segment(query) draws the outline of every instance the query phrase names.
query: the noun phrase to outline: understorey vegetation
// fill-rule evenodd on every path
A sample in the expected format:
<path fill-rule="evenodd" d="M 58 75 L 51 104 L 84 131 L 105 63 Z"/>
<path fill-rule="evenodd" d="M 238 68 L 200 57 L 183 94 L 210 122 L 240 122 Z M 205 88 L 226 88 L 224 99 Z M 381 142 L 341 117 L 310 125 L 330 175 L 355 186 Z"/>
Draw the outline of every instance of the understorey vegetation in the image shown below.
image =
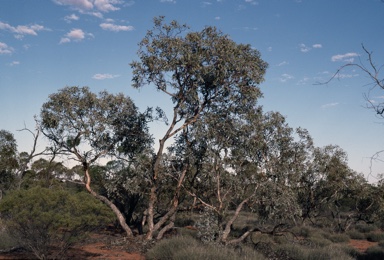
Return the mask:
<path fill-rule="evenodd" d="M 65 252 L 76 243 L 88 240 L 87 234 L 114 225 L 125 237 L 139 239 L 143 244 L 152 246 L 146 252 L 147 259 L 315 259 L 370 259 L 369 254 L 378 259 L 384 255 L 384 182 L 370 183 L 360 174 L 349 168 L 347 154 L 335 144 L 317 148 L 307 129 L 290 127 L 283 115 L 275 111 L 265 111 L 258 102 L 262 95 L 260 87 L 268 66 L 259 52 L 247 44 L 239 44 L 214 27 L 207 27 L 199 32 L 191 31 L 189 27 L 174 21 L 166 23 L 164 17 L 156 17 L 152 28 L 139 44 L 136 61 L 131 62 L 133 88 L 153 88 L 153 95 L 169 98 L 169 104 L 140 111 L 131 98 L 122 93 L 94 92 L 88 87 L 67 86 L 49 95 L 36 119 L 36 130 L 23 129 L 31 134 L 32 150 L 27 152 L 18 151 L 16 140 L 11 132 L 0 129 L 0 251 L 21 247 L 40 259 L 65 258 Z M 376 242 L 376 246 L 364 253 L 349 245 L 351 240 L 364 240 Z M 154 140 L 150 126 L 154 121 L 166 125 L 158 140 Z M 46 148 L 39 150 L 41 140 L 49 144 Z"/>

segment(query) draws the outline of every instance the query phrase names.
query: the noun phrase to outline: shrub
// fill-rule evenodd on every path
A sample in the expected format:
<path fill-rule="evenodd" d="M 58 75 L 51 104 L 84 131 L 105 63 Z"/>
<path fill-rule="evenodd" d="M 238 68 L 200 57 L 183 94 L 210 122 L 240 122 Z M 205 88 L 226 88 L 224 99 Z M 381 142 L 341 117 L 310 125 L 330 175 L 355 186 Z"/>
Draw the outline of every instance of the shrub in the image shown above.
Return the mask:
<path fill-rule="evenodd" d="M 19 246 L 17 242 L 11 235 L 7 229 L 6 229 L 4 224 L 3 224 L 0 219 L 0 251 L 4 250 L 8 250 Z"/>
<path fill-rule="evenodd" d="M 303 260 L 307 259 L 308 251 L 308 249 L 303 246 L 301 246 L 297 244 L 284 244 L 282 245 L 278 245 L 275 250 L 276 254 L 279 259 L 288 259 Z"/>
<path fill-rule="evenodd" d="M 324 247 L 330 245 L 332 242 L 330 240 L 320 236 L 314 236 L 316 237 L 312 237 L 308 239 L 310 243 L 311 246 L 316 247 Z"/>
<path fill-rule="evenodd" d="M 331 245 L 326 247 L 313 249 L 310 251 L 308 253 L 307 259 L 310 260 L 321 260 L 338 259 L 349 260 L 353 260 L 354 258 L 341 248 L 337 246 Z"/>
<path fill-rule="evenodd" d="M 36 187 L 28 190 L 21 190 L 8 194 L 0 203 L 0 211 L 5 222 L 6 227 L 9 233 L 19 244 L 27 249 L 32 250 L 36 257 L 40 259 L 51 258 L 55 258 L 62 254 L 74 243 L 84 237 L 87 231 L 102 224 L 113 220 L 113 215 L 108 208 L 86 193 L 73 194 L 64 190 L 54 190 L 46 188 Z M 55 250 L 58 255 L 51 255 L 53 247 L 60 250 Z"/>
<path fill-rule="evenodd" d="M 346 234 L 332 234 L 328 239 L 335 243 L 339 243 L 348 242 L 350 239 L 348 235 Z"/>
<path fill-rule="evenodd" d="M 365 234 L 360 232 L 361 231 L 355 230 L 351 230 L 347 232 L 347 234 L 351 239 L 355 239 L 360 240 L 366 239 L 366 238 Z"/>
<path fill-rule="evenodd" d="M 363 256 L 358 259 L 362 259 L 377 260 L 381 260 L 384 259 L 384 248 L 383 248 L 379 246 L 374 246 L 369 248 L 368 248 Z"/>
<path fill-rule="evenodd" d="M 375 242 L 383 241 L 384 239 L 384 233 L 380 232 L 381 233 L 377 232 L 371 232 L 367 234 L 366 233 L 366 238 L 368 241 Z"/>
<path fill-rule="evenodd" d="M 171 259 L 176 260 L 198 260 L 202 259 L 219 260 L 227 260 L 238 259 L 240 260 L 257 259 L 263 260 L 265 257 L 253 249 L 245 247 L 237 247 L 236 250 L 215 244 L 204 244 L 197 240 L 191 237 L 176 236 L 171 238 L 162 240 L 156 243 L 154 247 L 149 250 L 146 255 L 147 259 L 160 260 L 167 260 Z"/>
<path fill-rule="evenodd" d="M 368 224 L 364 223 L 360 223 L 356 225 L 355 228 L 357 230 L 360 232 L 364 233 L 368 233 L 378 229 L 375 225 Z"/>
<path fill-rule="evenodd" d="M 198 246 L 198 241 L 190 237 L 176 236 L 178 237 L 175 237 L 164 239 L 156 243 L 156 245 L 148 251 L 146 255 L 148 259 L 164 260 L 169 259 L 174 259 L 174 255 L 175 253 L 186 249 L 187 248 L 193 247 L 194 248 Z"/>

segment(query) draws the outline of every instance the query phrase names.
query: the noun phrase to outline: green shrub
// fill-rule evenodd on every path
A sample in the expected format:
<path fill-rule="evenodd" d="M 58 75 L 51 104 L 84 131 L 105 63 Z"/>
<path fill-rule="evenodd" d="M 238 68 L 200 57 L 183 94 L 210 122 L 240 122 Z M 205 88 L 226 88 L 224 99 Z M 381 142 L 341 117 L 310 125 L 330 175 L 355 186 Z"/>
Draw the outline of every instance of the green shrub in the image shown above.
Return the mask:
<path fill-rule="evenodd" d="M 366 233 L 366 238 L 368 241 L 375 242 L 384 241 L 384 233 L 380 232 L 381 233 L 377 232 L 371 232 L 367 234 Z"/>
<path fill-rule="evenodd" d="M 105 223 L 113 221 L 113 215 L 108 208 L 86 193 L 82 193 L 74 194 L 64 190 L 56 190 L 38 187 L 27 190 L 19 190 L 9 194 L 0 203 L 0 211 L 8 232 L 21 246 L 32 251 L 39 259 L 50 258 L 56 258 L 59 254 L 61 255 L 74 243 L 83 238 L 86 232 Z M 57 255 L 51 255 L 53 245 L 56 249 Z"/>
<path fill-rule="evenodd" d="M 235 250 L 231 248 L 213 244 L 204 244 L 197 240 L 191 237 L 176 236 L 171 238 L 162 240 L 156 243 L 146 254 L 147 259 L 152 260 L 170 260 L 168 259 L 177 260 L 199 260 L 203 259 L 216 260 L 231 260 L 236 259 L 243 260 L 258 259 L 263 260 L 265 257 L 253 249 L 246 247 L 239 247 Z"/>
<path fill-rule="evenodd" d="M 350 239 L 348 235 L 346 234 L 333 234 L 331 235 L 330 235 L 328 239 L 335 243 L 340 243 L 349 242 Z"/>
<path fill-rule="evenodd" d="M 146 255 L 148 259 L 164 260 L 169 259 L 173 259 L 175 253 L 186 249 L 187 248 L 194 247 L 192 248 L 198 247 L 198 241 L 191 237 L 187 236 L 186 237 L 182 236 L 176 236 L 178 237 L 167 238 L 169 239 L 164 239 L 156 243 L 156 245 L 148 251 Z"/>
<path fill-rule="evenodd" d="M 330 245 L 332 242 L 330 240 L 320 236 L 315 236 L 308 239 L 308 242 L 309 240 L 311 246 L 316 248 L 319 247 L 324 247 Z"/>
<path fill-rule="evenodd" d="M 307 260 L 320 260 L 339 259 L 347 260 L 351 260 L 355 259 L 344 250 L 337 246 L 331 245 L 326 247 L 313 249 L 309 251 L 307 256 Z"/>
<path fill-rule="evenodd" d="M 374 225 L 364 223 L 360 223 L 355 226 L 355 229 L 362 233 L 368 233 L 378 229 L 378 227 Z"/>
<path fill-rule="evenodd" d="M 347 234 L 351 239 L 355 239 L 360 240 L 366 239 L 366 238 L 365 234 L 357 230 L 351 230 L 347 232 Z"/>
<path fill-rule="evenodd" d="M 11 235 L 4 225 L 0 219 L 0 251 L 3 250 L 8 250 L 12 248 L 18 247 L 18 243 L 17 242 Z"/>
<path fill-rule="evenodd" d="M 279 259 L 288 259 L 303 260 L 307 259 L 308 251 L 308 249 L 303 246 L 297 245 L 299 244 L 295 244 L 291 243 L 293 244 L 285 244 L 276 246 L 275 252 L 276 254 Z"/>
<path fill-rule="evenodd" d="M 368 248 L 363 256 L 358 259 L 380 260 L 384 259 L 384 248 L 383 248 L 379 246 L 375 246 Z"/>

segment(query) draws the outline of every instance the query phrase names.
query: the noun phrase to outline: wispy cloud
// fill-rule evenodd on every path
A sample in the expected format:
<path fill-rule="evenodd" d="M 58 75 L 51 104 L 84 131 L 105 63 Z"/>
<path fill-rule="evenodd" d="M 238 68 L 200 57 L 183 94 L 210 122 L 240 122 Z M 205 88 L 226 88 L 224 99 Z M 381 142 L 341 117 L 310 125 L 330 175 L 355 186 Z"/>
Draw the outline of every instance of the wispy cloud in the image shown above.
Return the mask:
<path fill-rule="evenodd" d="M 14 51 L 14 49 L 6 44 L 7 43 L 0 42 L 0 55 L 8 54 L 12 54 Z"/>
<path fill-rule="evenodd" d="M 66 43 L 72 42 L 73 41 L 78 42 L 83 40 L 87 37 L 90 38 L 94 38 L 93 34 L 84 32 L 82 29 L 72 29 L 71 31 L 67 33 L 64 37 L 62 37 L 59 43 L 61 44 Z"/>
<path fill-rule="evenodd" d="M 305 53 L 309 51 L 311 48 L 302 43 L 303 44 L 299 44 L 300 50 L 300 51 Z"/>
<path fill-rule="evenodd" d="M 277 66 L 281 67 L 279 66 L 282 66 L 290 64 L 286 61 L 284 61 L 280 62 Z"/>
<path fill-rule="evenodd" d="M 348 74 L 342 73 L 338 73 L 335 77 L 339 79 L 343 79 L 348 78 L 358 77 L 360 75 L 356 73 L 354 74 Z"/>
<path fill-rule="evenodd" d="M 36 36 L 39 34 L 37 32 L 45 30 L 47 31 L 48 29 L 41 25 L 37 24 L 30 25 L 26 25 L 10 26 L 12 25 L 6 23 L 0 22 L 0 30 L 4 30 L 9 31 L 14 34 L 14 37 L 18 39 L 22 39 L 25 35 L 29 35 Z"/>
<path fill-rule="evenodd" d="M 331 60 L 334 62 L 340 61 L 347 62 L 353 62 L 355 57 L 356 57 L 360 56 L 356 53 L 347 53 L 343 54 L 338 54 L 331 57 Z"/>
<path fill-rule="evenodd" d="M 253 5 L 258 5 L 259 3 L 255 0 L 245 0 L 246 3 Z"/>
<path fill-rule="evenodd" d="M 104 74 L 96 74 L 91 78 L 98 80 L 112 79 L 115 78 L 120 77 L 120 75 Z"/>
<path fill-rule="evenodd" d="M 66 22 L 71 23 L 72 21 L 76 21 L 80 19 L 79 18 L 76 14 L 70 14 L 72 15 L 65 16 L 64 19 Z"/>
<path fill-rule="evenodd" d="M 321 106 L 322 109 L 326 109 L 334 107 L 339 105 L 339 103 L 337 102 L 333 102 L 335 103 L 328 103 Z"/>
<path fill-rule="evenodd" d="M 18 61 L 13 61 L 8 65 L 11 66 L 15 66 L 20 64 L 20 62 Z"/>
<path fill-rule="evenodd" d="M 116 32 L 123 31 L 130 31 L 134 30 L 134 27 L 132 26 L 116 25 L 117 24 L 107 23 L 101 23 L 100 26 L 103 30 L 107 30 Z"/>
<path fill-rule="evenodd" d="M 175 5 L 176 1 L 177 0 L 160 0 L 161 3 L 174 3 Z"/>
<path fill-rule="evenodd" d="M 313 47 L 313 49 L 317 49 L 322 48 L 322 44 L 319 43 L 315 44 L 311 45 L 313 46 L 307 46 L 306 44 L 302 43 L 300 44 L 299 45 L 300 51 L 305 53 L 310 51 Z"/>
<path fill-rule="evenodd" d="M 95 16 L 101 18 L 103 17 L 102 13 L 106 13 L 114 11 L 120 10 L 120 5 L 124 4 L 124 0 L 53 0 L 56 4 L 71 7 L 72 9 L 84 14 L 87 14 Z"/>
<path fill-rule="evenodd" d="M 291 75 L 289 74 L 284 73 L 286 74 L 282 74 L 279 79 L 281 83 L 282 82 L 288 82 L 286 81 L 291 80 L 295 78 Z"/>

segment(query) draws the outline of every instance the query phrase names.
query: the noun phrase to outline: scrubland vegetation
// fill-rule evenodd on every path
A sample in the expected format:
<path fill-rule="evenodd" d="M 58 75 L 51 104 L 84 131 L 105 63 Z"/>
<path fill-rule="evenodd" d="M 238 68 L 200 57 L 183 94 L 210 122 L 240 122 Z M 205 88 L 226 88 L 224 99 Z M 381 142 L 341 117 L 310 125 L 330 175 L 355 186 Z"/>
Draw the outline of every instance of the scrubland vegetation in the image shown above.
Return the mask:
<path fill-rule="evenodd" d="M 153 87 L 155 95 L 169 96 L 172 113 L 168 114 L 158 107 L 140 111 L 131 99 L 123 94 L 94 93 L 87 87 L 66 87 L 50 95 L 36 118 L 36 130 L 29 130 L 33 149 L 27 152 L 19 151 L 12 133 L 6 130 L 0 130 L 0 250 L 4 252 L 21 247 L 40 259 L 66 258 L 65 252 L 76 243 L 87 241 L 89 232 L 99 232 L 112 225 L 118 232 L 142 245 L 144 255 L 151 259 L 384 259 L 384 182 L 368 183 L 362 176 L 348 167 L 347 154 L 335 144 L 316 148 L 308 130 L 291 128 L 279 112 L 264 110 L 257 102 L 262 96 L 259 86 L 267 69 L 267 63 L 261 59 L 260 53 L 249 45 L 236 43 L 214 27 L 208 27 L 200 32 L 190 32 L 187 26 L 175 22 L 165 23 L 163 17 L 154 18 L 154 26 L 139 44 L 138 60 L 131 63 L 133 74 L 132 84 L 134 88 Z M 153 140 L 149 123 L 158 120 L 168 127 L 159 140 Z M 378 242 L 364 253 L 350 245 L 351 239 Z M 39 143 L 44 138 L 50 146 L 39 151 Z"/>

